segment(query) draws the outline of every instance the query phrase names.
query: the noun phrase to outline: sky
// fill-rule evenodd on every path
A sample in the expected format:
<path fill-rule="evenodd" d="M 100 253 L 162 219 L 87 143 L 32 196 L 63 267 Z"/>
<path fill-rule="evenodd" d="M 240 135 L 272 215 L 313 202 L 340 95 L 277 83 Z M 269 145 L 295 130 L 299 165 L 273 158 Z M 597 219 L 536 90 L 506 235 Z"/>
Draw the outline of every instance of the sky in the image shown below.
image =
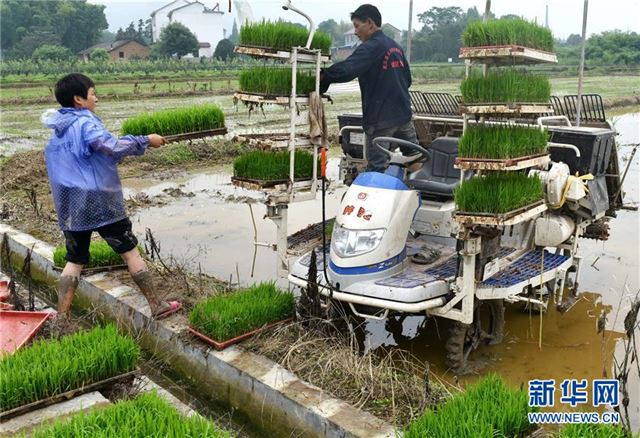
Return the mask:
<path fill-rule="evenodd" d="M 514 14 L 543 24 L 545 17 L 545 6 L 549 5 L 549 25 L 555 37 L 564 39 L 571 34 L 581 34 L 584 0 L 491 0 L 491 11 L 498 16 L 509 14 Z M 338 22 L 342 20 L 349 21 L 349 14 L 364 2 L 369 1 L 380 9 L 383 21 L 405 31 L 408 27 L 409 0 L 293 0 L 294 5 L 309 15 L 317 23 L 331 18 Z M 589 0 L 587 30 L 588 35 L 616 29 L 640 33 L 640 0 Z M 171 1 L 143 0 L 88 0 L 89 3 L 106 5 L 105 14 L 109 24 L 109 30 L 115 31 L 120 27 L 126 27 L 129 22 L 149 18 L 151 12 L 161 7 Z M 279 18 L 302 23 L 306 21 L 294 12 L 282 10 L 283 1 L 267 0 L 249 0 L 255 20 L 265 18 L 273 20 Z M 433 0 L 429 1 L 413 0 L 413 29 L 418 30 L 423 25 L 418 22 L 417 15 L 433 7 L 459 6 L 464 10 L 475 6 L 482 14 L 485 6 L 485 0 Z M 230 33 L 236 11 L 235 5 L 232 5 L 232 13 L 228 14 L 228 0 L 220 0 L 220 9 L 225 12 L 225 25 Z M 219 2 L 212 0 L 198 0 L 211 8 Z"/>

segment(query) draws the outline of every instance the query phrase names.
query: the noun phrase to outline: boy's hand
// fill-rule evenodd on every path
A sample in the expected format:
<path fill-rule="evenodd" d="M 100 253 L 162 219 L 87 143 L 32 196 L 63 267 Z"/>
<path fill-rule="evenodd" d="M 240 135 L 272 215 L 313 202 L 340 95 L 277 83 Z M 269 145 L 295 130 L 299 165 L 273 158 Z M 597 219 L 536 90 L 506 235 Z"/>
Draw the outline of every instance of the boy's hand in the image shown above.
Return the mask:
<path fill-rule="evenodd" d="M 149 142 L 149 146 L 152 147 L 156 148 L 161 146 L 162 145 L 166 144 L 166 139 L 162 136 L 155 134 L 150 134 L 149 136 L 148 134 Z"/>

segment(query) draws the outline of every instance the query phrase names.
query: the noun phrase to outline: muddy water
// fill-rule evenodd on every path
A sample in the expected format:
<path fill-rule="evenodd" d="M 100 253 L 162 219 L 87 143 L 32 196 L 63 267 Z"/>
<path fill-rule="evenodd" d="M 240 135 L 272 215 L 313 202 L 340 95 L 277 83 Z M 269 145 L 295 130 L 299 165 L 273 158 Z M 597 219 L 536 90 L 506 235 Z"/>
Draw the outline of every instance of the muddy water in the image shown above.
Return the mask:
<path fill-rule="evenodd" d="M 184 176 L 183 180 L 168 182 L 141 180 L 125 180 L 125 198 L 143 192 L 151 196 L 162 195 L 164 190 L 179 187 L 184 193 L 193 193 L 193 197 L 184 197 L 174 200 L 168 205 L 155 207 L 143 210 L 133 216 L 134 232 L 142 237 L 146 228 L 150 228 L 161 245 L 161 255 L 170 255 L 194 269 L 236 283 L 239 277 L 241 284 L 249 284 L 258 281 L 277 279 L 276 266 L 277 258 L 275 252 L 269 248 L 254 246 L 254 234 L 249 203 L 251 203 L 257 230 L 257 241 L 271 243 L 276 243 L 276 227 L 272 221 L 264 218 L 266 210 L 259 193 L 238 188 L 230 184 L 230 173 L 221 173 L 220 169 L 215 169 L 210 173 Z M 321 201 L 318 193 L 317 200 L 291 204 L 288 211 L 289 218 L 288 233 L 291 234 L 321 220 Z M 331 189 L 327 196 L 327 214 L 332 217 L 338 206 L 342 189 Z M 327 175 L 329 179 L 337 180 L 338 160 L 331 159 L 328 164 Z M 255 267 L 252 267 L 253 252 L 257 250 Z M 282 286 L 286 287 L 286 282 L 282 281 Z"/>

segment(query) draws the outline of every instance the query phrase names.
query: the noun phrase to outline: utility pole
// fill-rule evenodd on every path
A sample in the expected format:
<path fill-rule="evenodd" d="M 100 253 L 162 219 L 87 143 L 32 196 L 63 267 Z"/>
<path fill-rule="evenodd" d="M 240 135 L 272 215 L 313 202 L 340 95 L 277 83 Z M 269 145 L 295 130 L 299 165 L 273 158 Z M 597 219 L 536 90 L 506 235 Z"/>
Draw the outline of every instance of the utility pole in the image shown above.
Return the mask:
<path fill-rule="evenodd" d="M 547 3 L 545 7 L 546 8 L 545 13 L 545 26 L 548 30 L 549 26 L 549 7 Z"/>
<path fill-rule="evenodd" d="M 577 101 L 576 110 L 576 126 L 580 126 L 581 122 L 582 100 L 582 86 L 584 70 L 585 57 L 586 35 L 587 20 L 588 6 L 588 0 L 584 0 L 583 20 L 582 31 L 582 37 L 581 52 L 579 72 L 578 85 Z"/>
<path fill-rule="evenodd" d="M 406 57 L 408 63 L 409 61 L 410 64 L 411 57 L 411 53 L 412 31 L 412 26 L 413 4 L 413 0 L 409 0 L 409 16 L 408 25 L 407 38 Z"/>
<path fill-rule="evenodd" d="M 485 7 L 485 9 L 483 17 L 483 22 L 487 22 L 489 20 L 490 14 L 491 4 L 491 0 L 486 0 Z"/>

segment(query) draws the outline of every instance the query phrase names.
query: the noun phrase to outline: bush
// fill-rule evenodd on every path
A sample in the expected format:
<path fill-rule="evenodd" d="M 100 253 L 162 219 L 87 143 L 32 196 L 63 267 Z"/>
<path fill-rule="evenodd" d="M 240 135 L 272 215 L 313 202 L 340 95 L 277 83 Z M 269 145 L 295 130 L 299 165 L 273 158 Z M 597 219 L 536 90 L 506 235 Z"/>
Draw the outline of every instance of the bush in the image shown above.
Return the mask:
<path fill-rule="evenodd" d="M 226 61 L 233 59 L 235 56 L 234 50 L 235 46 L 229 39 L 223 39 L 218 42 L 213 55 L 214 58 L 219 60 Z"/>
<path fill-rule="evenodd" d="M 110 60 L 110 56 L 107 50 L 103 48 L 97 48 L 92 51 L 90 55 L 90 60 L 96 62 L 100 63 L 109 61 Z"/>
<path fill-rule="evenodd" d="M 70 50 L 62 46 L 45 44 L 37 48 L 32 54 L 32 58 L 38 61 L 65 61 L 71 58 L 72 54 Z"/>

